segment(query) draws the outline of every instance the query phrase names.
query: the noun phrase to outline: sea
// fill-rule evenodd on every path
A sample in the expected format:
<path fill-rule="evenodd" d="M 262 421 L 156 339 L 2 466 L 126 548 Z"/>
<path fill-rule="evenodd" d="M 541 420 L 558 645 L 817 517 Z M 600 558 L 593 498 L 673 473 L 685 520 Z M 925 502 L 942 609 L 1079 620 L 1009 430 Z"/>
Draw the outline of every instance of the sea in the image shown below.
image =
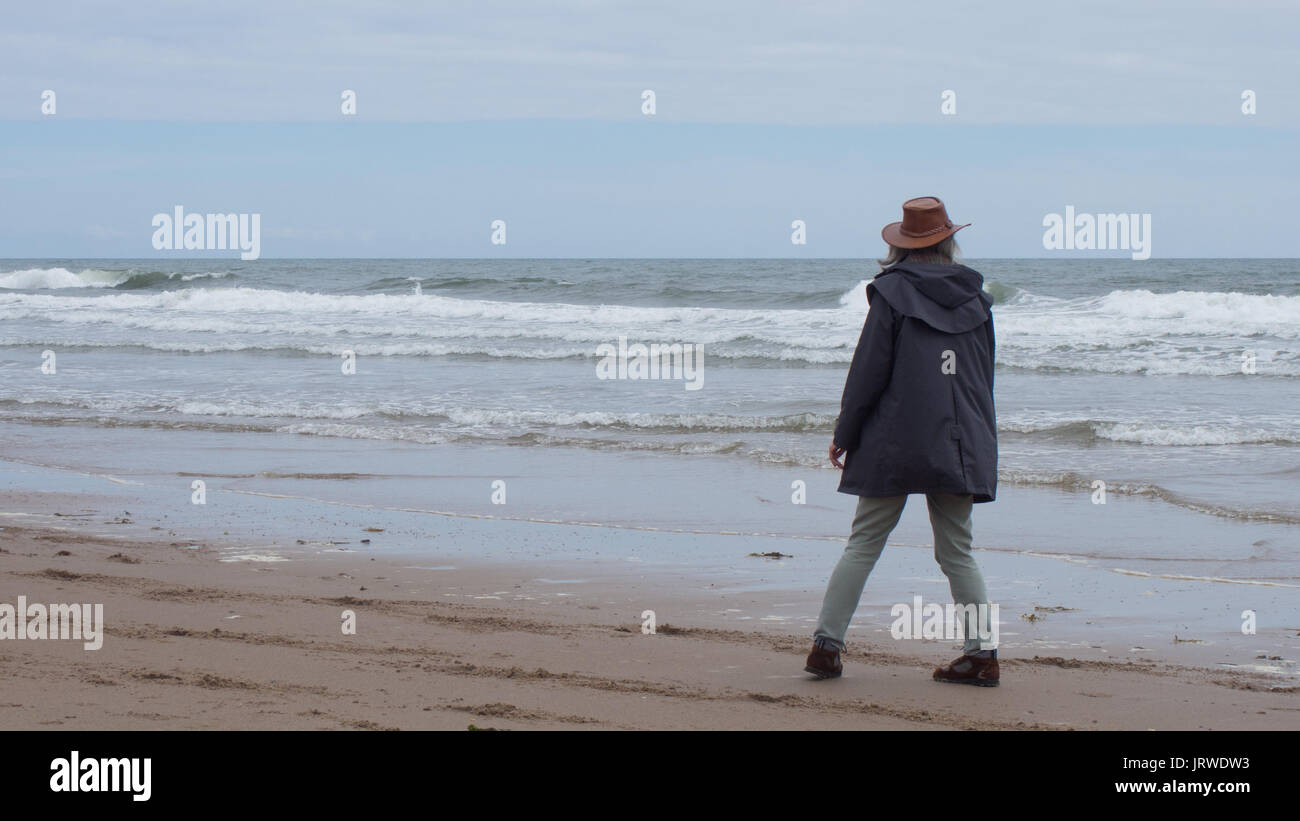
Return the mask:
<path fill-rule="evenodd" d="M 726 455 L 739 471 L 756 462 L 822 468 L 847 369 L 867 310 L 864 286 L 879 269 L 869 260 L 350 260 L 164 261 L 156 260 L 0 260 L 0 420 L 93 429 L 160 428 L 418 443 L 432 449 L 449 442 L 502 444 L 528 448 L 650 451 L 688 460 L 703 454 Z M 1150 496 L 1215 517 L 1300 523 L 1300 262 L 1293 260 L 1065 260 L 971 260 L 993 298 L 997 346 L 996 390 L 1001 483 L 1060 486 Z M 696 345 L 702 373 L 689 391 L 684 379 L 614 380 L 599 378 L 600 346 L 627 342 Z M 42 373 L 45 351 L 53 352 L 56 374 Z M 343 373 L 350 353 L 356 373 Z"/>
<path fill-rule="evenodd" d="M 182 548 L 222 542 L 226 560 L 281 561 L 296 551 L 395 551 L 432 570 L 491 560 L 581 582 L 585 569 L 667 568 L 701 591 L 789 590 L 788 610 L 753 616 L 811 627 L 821 589 L 849 528 L 854 499 L 836 492 L 837 474 L 826 456 L 849 363 L 868 309 L 865 286 L 880 268 L 872 260 L 680 259 L 190 259 L 0 259 L 0 514 L 175 540 Z M 1151 259 L 969 259 L 995 303 L 998 501 L 975 507 L 976 544 L 992 595 L 1023 614 L 1053 613 L 1047 626 L 1012 618 L 1003 636 L 1047 650 L 1163 646 L 1182 654 L 1189 634 L 1236 665 L 1253 666 L 1258 646 L 1240 639 L 1247 610 L 1269 640 L 1264 653 L 1293 657 L 1300 618 L 1300 261 Z M 924 504 L 910 505 L 875 575 L 859 616 L 870 630 L 891 602 L 948 594 L 932 558 Z M 698 370 L 637 379 L 607 365 L 610 350 L 681 344 Z"/>

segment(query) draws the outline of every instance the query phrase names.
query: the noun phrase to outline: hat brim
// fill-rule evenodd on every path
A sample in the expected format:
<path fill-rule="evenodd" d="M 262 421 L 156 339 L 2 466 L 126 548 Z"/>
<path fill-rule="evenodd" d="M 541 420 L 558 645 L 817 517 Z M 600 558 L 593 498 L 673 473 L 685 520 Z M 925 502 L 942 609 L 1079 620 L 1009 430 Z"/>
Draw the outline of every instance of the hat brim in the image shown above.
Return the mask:
<path fill-rule="evenodd" d="M 908 249 L 918 249 L 932 246 L 941 242 L 963 228 L 967 227 L 971 224 L 955 225 L 940 232 L 920 237 L 914 237 L 903 234 L 901 230 L 902 221 L 888 224 L 881 230 L 881 235 L 885 242 L 893 246 Z"/>

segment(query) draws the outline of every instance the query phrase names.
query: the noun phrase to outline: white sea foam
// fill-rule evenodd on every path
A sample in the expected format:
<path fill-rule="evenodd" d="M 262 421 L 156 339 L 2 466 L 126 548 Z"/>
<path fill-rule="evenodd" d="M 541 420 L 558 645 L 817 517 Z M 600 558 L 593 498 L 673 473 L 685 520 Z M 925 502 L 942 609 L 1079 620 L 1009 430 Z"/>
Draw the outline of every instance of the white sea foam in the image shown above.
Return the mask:
<path fill-rule="evenodd" d="M 288 350 L 334 356 L 348 349 L 367 356 L 430 356 L 471 355 L 527 359 L 592 358 L 598 345 L 623 335 L 643 341 L 689 342 L 704 345 L 710 358 L 838 365 L 850 361 L 867 307 L 863 281 L 840 296 L 838 307 L 813 309 L 633 306 L 465 299 L 434 294 L 328 294 L 243 287 L 186 288 L 164 291 L 66 295 L 0 292 L 0 319 L 42 335 L 10 333 L 8 344 L 110 345 L 114 343 L 185 352 Z M 1215 292 L 1116 290 L 1098 298 L 1060 299 L 1019 292 L 995 308 L 999 364 L 1018 368 L 1113 373 L 1239 375 L 1244 352 L 1254 355 L 1260 376 L 1300 376 L 1300 297 Z M 0 275 L 18 287 L 34 276 L 48 287 L 106 287 L 116 282 L 103 272 L 74 274 L 66 269 L 34 269 Z"/>
<path fill-rule="evenodd" d="M 393 420 L 420 420 L 462 429 L 490 430 L 500 433 L 537 428 L 615 429 L 674 432 L 709 431 L 776 431 L 793 432 L 830 431 L 836 415 L 809 412 L 781 415 L 752 415 L 717 413 L 670 413 L 545 410 L 525 410 L 467 406 L 436 402 L 417 403 L 398 401 L 345 404 L 332 399 L 313 402 L 265 399 L 198 400 L 157 394 L 71 397 L 61 394 L 37 398 L 27 395 L 6 395 L 0 391 L 0 411 L 7 405 L 20 407 L 35 405 L 108 413 L 173 413 L 189 416 L 232 417 L 266 419 L 356 420 L 369 417 Z"/>
<path fill-rule="evenodd" d="M 270 420 L 294 419 L 337 422 L 359 421 L 413 423 L 448 431 L 498 436 L 529 431 L 643 432 L 665 434 L 710 432 L 762 434 L 769 433 L 825 435 L 834 430 L 835 413 L 749 414 L 693 412 L 577 411 L 557 408 L 526 410 L 398 399 L 371 402 L 303 401 L 280 399 L 196 399 L 155 394 L 70 397 L 60 393 L 43 397 L 0 392 L 0 412 L 38 405 L 110 414 L 178 414 L 182 416 Z M 1265 444 L 1300 444 L 1300 419 L 1290 416 L 1267 416 L 1214 420 L 1149 420 L 1135 421 L 1095 419 L 1077 415 L 1023 413 L 999 418 L 999 432 L 1057 439 L 1100 440 L 1136 445 L 1184 447 Z M 32 415 L 30 410 L 18 410 L 20 416 Z"/>
<path fill-rule="evenodd" d="M 1300 297 L 1216 292 L 1193 292 L 1155 293 L 1145 290 L 1117 290 L 1100 297 L 1065 299 L 1031 296 L 1014 304 L 994 309 L 999 332 L 1015 335 L 1037 335 L 1091 342 L 1119 339 L 1148 339 L 1169 336 L 1201 336 L 1242 338 L 1270 336 L 1282 339 L 1300 339 Z"/>
<path fill-rule="evenodd" d="M 1179 426 L 1156 423 L 1095 423 L 1092 428 L 1098 438 L 1121 442 L 1150 445 L 1186 446 L 1254 444 L 1271 443 L 1300 443 L 1300 430 L 1273 430 L 1250 426 L 1238 426 L 1214 424 L 1196 424 Z"/>
<path fill-rule="evenodd" d="M 1274 443 L 1283 444 L 1300 443 L 1300 421 L 1294 418 L 1242 419 L 1218 421 L 1211 423 L 1192 421 L 1174 423 L 1165 421 L 1110 421 L 1068 416 L 1055 418 L 999 418 L 998 430 L 1003 433 L 1053 436 L 1086 440 L 1091 439 L 1153 446 L 1212 446 Z"/>
<path fill-rule="evenodd" d="M 109 288 L 125 282 L 130 276 L 127 272 L 108 271 L 89 269 L 74 273 L 64 267 L 17 270 L 0 274 L 0 288 L 28 290 L 78 288 Z"/>
<path fill-rule="evenodd" d="M 176 279 L 182 282 L 190 282 L 202 279 L 220 279 L 229 275 L 224 272 L 205 272 L 185 274 L 170 272 L 165 274 L 130 271 L 122 271 L 95 269 L 83 269 L 77 273 L 62 267 L 25 269 L 0 273 L 0 289 L 13 290 L 57 290 L 77 288 L 114 288 L 138 278 L 166 280 Z"/>

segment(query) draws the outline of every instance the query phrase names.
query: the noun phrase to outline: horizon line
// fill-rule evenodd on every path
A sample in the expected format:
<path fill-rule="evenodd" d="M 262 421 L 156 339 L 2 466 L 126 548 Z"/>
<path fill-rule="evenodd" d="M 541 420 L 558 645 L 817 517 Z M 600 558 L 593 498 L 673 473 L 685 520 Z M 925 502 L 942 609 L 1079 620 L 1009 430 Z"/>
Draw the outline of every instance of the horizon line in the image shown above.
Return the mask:
<path fill-rule="evenodd" d="M 691 256 L 675 257 L 571 256 L 520 257 L 414 256 L 384 257 L 344 256 L 311 257 L 307 256 L 264 256 L 254 260 L 244 260 L 237 257 L 138 257 L 116 256 L 17 256 L 13 257 L 0 257 L 2 261 L 84 261 L 97 260 L 120 261 L 142 261 L 215 262 L 224 261 L 246 263 L 265 261 L 309 260 L 314 261 L 572 261 L 580 260 L 667 261 L 875 261 L 873 256 L 821 257 L 798 257 L 792 256 L 770 257 Z M 994 261 L 1107 261 L 1142 262 L 1192 260 L 1238 260 L 1285 261 L 1300 260 L 1300 257 L 1254 256 L 1166 256 L 1137 260 L 1122 256 L 1093 257 L 1076 255 L 1060 255 L 1047 257 L 995 256 L 967 256 L 956 262 L 981 260 Z"/>

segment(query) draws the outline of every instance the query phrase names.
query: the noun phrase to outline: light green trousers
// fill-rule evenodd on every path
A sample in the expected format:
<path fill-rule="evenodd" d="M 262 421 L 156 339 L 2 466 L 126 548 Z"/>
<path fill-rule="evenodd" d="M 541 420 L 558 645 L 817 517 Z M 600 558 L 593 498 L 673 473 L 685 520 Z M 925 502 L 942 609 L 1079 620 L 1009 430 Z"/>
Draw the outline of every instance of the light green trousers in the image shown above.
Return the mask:
<path fill-rule="evenodd" d="M 882 551 L 887 539 L 899 520 L 908 497 L 901 495 L 890 497 L 860 497 L 847 545 L 829 580 L 815 635 L 842 650 L 849 623 L 858 605 L 867 579 Z M 929 492 L 926 497 L 934 539 L 935 557 L 949 582 L 955 604 L 987 604 L 986 588 L 981 572 L 971 552 L 972 532 L 971 520 L 972 496 Z M 972 653 L 980 649 L 978 626 L 973 617 L 963 621 L 964 652 Z"/>

